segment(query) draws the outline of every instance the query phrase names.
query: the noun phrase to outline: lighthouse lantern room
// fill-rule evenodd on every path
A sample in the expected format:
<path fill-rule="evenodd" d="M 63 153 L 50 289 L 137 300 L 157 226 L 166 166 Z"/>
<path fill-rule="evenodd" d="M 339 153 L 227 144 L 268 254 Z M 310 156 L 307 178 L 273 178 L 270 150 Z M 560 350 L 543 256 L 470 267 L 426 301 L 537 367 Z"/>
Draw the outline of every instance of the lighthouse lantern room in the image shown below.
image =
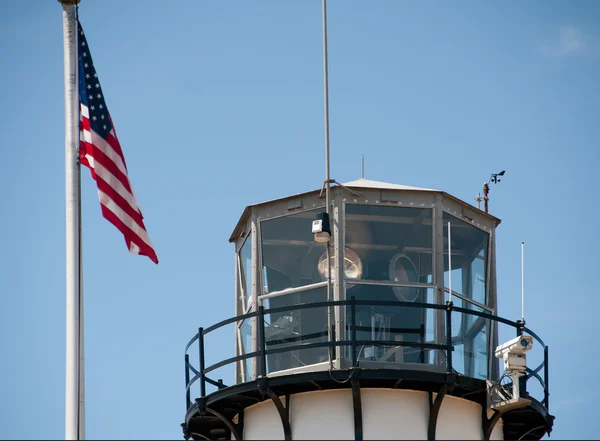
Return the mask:
<path fill-rule="evenodd" d="M 360 179 L 331 187 L 330 208 L 326 210 L 324 192 L 317 190 L 246 207 L 229 240 L 235 244 L 235 316 L 198 331 L 185 348 L 186 414 L 182 425 L 185 437 L 196 439 L 538 439 L 552 430 L 553 418 L 549 412 L 548 371 L 548 347 L 522 320 L 514 321 L 499 317 L 496 285 L 495 232 L 501 220 L 442 191 Z M 214 345 L 211 353 L 211 338 L 227 327 L 232 353 Z M 232 377 L 227 382 L 213 375 L 220 370 L 229 369 Z"/>

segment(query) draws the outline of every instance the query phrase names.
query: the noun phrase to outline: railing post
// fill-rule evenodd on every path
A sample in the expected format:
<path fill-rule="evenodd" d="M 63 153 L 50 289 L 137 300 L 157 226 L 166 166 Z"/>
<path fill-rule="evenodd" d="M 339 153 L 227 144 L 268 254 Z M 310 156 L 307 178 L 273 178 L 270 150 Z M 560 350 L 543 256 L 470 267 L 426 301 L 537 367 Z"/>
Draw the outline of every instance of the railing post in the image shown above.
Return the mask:
<path fill-rule="evenodd" d="M 447 373 L 453 373 L 452 356 L 453 349 L 452 340 L 452 332 L 451 319 L 453 307 L 453 301 L 447 301 L 446 304 L 447 308 L 446 309 L 446 341 L 447 349 L 446 347 L 447 355 L 446 353 L 447 367 Z"/>
<path fill-rule="evenodd" d="M 355 296 L 352 296 L 351 299 L 351 347 L 352 367 L 356 367 L 358 363 L 357 349 L 356 328 L 356 301 Z"/>
<path fill-rule="evenodd" d="M 191 404 L 190 390 L 188 386 L 189 386 L 190 379 L 189 366 L 189 354 L 185 354 L 185 375 L 186 397 L 186 410 L 190 408 Z"/>
<path fill-rule="evenodd" d="M 423 345 L 425 342 L 425 327 L 423 323 L 420 326 L 420 343 Z M 421 345 L 420 351 L 419 362 L 423 364 L 424 362 L 425 364 L 425 352 L 426 350 Z"/>
<path fill-rule="evenodd" d="M 518 378 L 520 395 L 523 396 L 527 395 L 527 389 L 526 387 L 527 383 L 527 379 L 526 375 L 524 375 Z M 517 327 L 516 331 L 517 337 L 518 337 L 522 336 L 524 332 L 525 322 L 524 320 L 517 320 L 516 325 L 517 323 Z"/>
<path fill-rule="evenodd" d="M 336 321 L 335 308 L 330 305 L 327 306 L 328 320 L 329 325 L 328 328 L 328 341 L 331 345 L 327 348 L 329 353 L 329 359 L 332 363 L 337 357 L 336 353 L 337 347 L 333 345 L 336 339 L 336 329 L 335 325 Z M 332 302 L 329 299 L 328 302 Z M 333 320 L 330 319 L 333 317 Z"/>
<path fill-rule="evenodd" d="M 258 377 L 266 377 L 267 372 L 266 353 L 265 329 L 264 324 L 264 306 L 261 304 L 258 309 L 258 315 L 257 319 L 259 323 L 258 322 L 259 344 L 260 350 L 258 368 Z"/>
<path fill-rule="evenodd" d="M 203 327 L 198 328 L 199 355 L 199 362 L 200 384 L 200 396 L 205 398 L 206 394 L 206 386 L 204 370 L 205 368 L 205 361 L 204 342 Z"/>
<path fill-rule="evenodd" d="M 544 351 L 544 380 L 545 386 L 544 390 L 545 398 L 545 405 L 547 410 L 549 410 L 549 375 L 548 352 L 548 346 L 545 346 Z"/>

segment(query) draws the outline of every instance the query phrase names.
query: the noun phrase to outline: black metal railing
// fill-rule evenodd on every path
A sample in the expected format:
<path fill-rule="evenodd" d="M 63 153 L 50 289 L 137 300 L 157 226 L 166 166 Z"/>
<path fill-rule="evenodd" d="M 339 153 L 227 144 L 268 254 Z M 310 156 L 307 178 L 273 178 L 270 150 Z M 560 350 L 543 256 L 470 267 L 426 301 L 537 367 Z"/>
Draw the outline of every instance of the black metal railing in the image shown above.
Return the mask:
<path fill-rule="evenodd" d="M 445 368 L 447 373 L 456 373 L 453 366 L 453 351 L 456 337 L 452 337 L 452 311 L 475 316 L 512 327 L 516 330 L 516 336 L 527 334 L 533 337 L 544 350 L 543 360 L 535 369 L 527 368 L 525 375 L 521 379 L 521 394 L 527 394 L 527 382 L 534 377 L 543 388 L 543 397 L 540 401 L 549 411 L 548 368 L 548 348 L 540 338 L 520 321 L 513 321 L 485 312 L 454 306 L 452 302 L 448 302 L 444 305 L 412 302 L 357 300 L 353 298 L 341 301 L 317 302 L 265 309 L 262 305 L 256 311 L 224 320 L 208 328 L 199 328 L 197 333 L 186 345 L 185 356 L 186 410 L 191 407 L 191 387 L 198 381 L 200 386 L 200 397 L 206 397 L 206 383 L 221 389 L 227 387 L 221 379 L 215 380 L 206 375 L 221 367 L 256 357 L 256 377 L 266 377 L 268 372 L 267 361 L 268 355 L 305 349 L 349 347 L 352 366 L 359 366 L 358 346 L 367 345 L 403 347 L 413 347 L 422 350 L 440 350 L 445 356 Z M 445 311 L 445 343 L 414 342 L 410 341 L 364 340 L 357 339 L 357 332 L 361 327 L 356 324 L 356 306 L 378 306 L 428 309 Z M 315 308 L 331 308 L 338 306 L 348 306 L 350 310 L 348 329 L 350 338 L 345 340 L 336 340 L 334 334 L 329 332 L 320 335 L 330 335 L 327 341 L 305 343 L 301 342 L 316 336 L 312 334 L 298 337 L 289 341 L 299 341 L 299 344 L 268 348 L 273 343 L 265 340 L 265 316 L 270 314 Z M 222 360 L 209 366 L 205 366 L 205 339 L 206 335 L 229 324 L 253 318 L 258 319 L 258 350 Z M 198 368 L 194 367 L 190 359 L 189 350 L 197 341 L 198 347 Z M 494 357 L 494 353 L 488 353 L 486 357 Z M 543 368 L 543 379 L 540 374 Z M 488 377 L 492 374 L 488 371 Z"/>

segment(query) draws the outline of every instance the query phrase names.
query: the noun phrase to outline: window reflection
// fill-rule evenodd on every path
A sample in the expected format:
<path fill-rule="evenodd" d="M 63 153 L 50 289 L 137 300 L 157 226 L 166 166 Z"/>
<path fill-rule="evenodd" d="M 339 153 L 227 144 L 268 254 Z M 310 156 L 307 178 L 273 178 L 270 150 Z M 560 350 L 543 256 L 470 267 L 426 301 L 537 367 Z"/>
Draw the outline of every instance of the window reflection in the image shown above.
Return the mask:
<path fill-rule="evenodd" d="M 448 247 L 448 222 L 450 222 L 451 234 L 452 267 L 451 271 L 452 281 L 452 291 L 462 297 L 454 296 L 452 299 L 455 306 L 481 312 L 486 311 L 473 302 L 486 306 L 486 270 L 487 266 L 489 234 L 445 212 L 443 216 L 444 228 L 444 243 L 445 287 L 449 290 Z M 489 321 L 474 315 L 453 312 L 452 317 L 454 351 L 453 366 L 456 371 L 467 376 L 483 379 L 487 377 L 488 369 L 487 359 L 488 353 L 488 338 Z M 445 299 L 449 299 L 448 291 Z"/>
<path fill-rule="evenodd" d="M 452 312 L 453 355 L 453 367 L 456 372 L 471 377 L 483 379 L 487 379 L 488 369 L 488 340 L 487 338 L 490 321 L 475 315 L 455 311 Z M 485 312 L 485 310 L 454 296 L 453 301 L 455 307 L 460 307 L 480 312 Z"/>
<path fill-rule="evenodd" d="M 488 245 L 489 237 L 488 233 L 444 212 L 443 218 L 444 226 L 444 243 L 445 287 L 449 288 L 448 265 L 448 221 L 451 225 L 452 275 L 452 290 L 464 296 L 481 304 L 486 305 L 486 264 L 488 253 Z"/>
<path fill-rule="evenodd" d="M 432 209 L 347 204 L 345 211 L 345 246 L 357 254 L 362 262 L 362 279 L 401 282 L 423 282 L 432 272 Z M 403 297 L 415 297 L 415 290 L 399 290 Z"/>
<path fill-rule="evenodd" d="M 327 308 L 323 307 L 309 308 L 269 313 L 269 308 L 276 308 L 302 304 L 322 302 L 326 300 L 327 288 L 318 288 L 310 290 L 281 296 L 268 299 L 265 303 L 267 312 L 265 316 L 265 339 L 267 350 L 320 342 L 326 342 L 328 338 L 327 319 Z M 273 372 L 310 365 L 321 362 L 328 361 L 328 348 L 323 348 L 298 349 L 267 355 L 267 366 L 268 372 Z"/>
<path fill-rule="evenodd" d="M 245 299 L 244 308 L 248 308 L 249 307 L 252 294 L 252 234 L 250 233 L 240 251 L 240 264 L 242 276 L 241 279 L 241 287 L 243 295 Z"/>
<path fill-rule="evenodd" d="M 433 290 L 413 284 L 432 283 L 432 209 L 348 204 L 345 211 L 345 246 L 356 253 L 362 264 L 362 283 L 352 283 L 353 279 L 346 277 L 346 298 L 354 297 L 358 300 L 372 300 L 409 302 L 433 300 Z M 409 342 L 413 343 L 433 340 L 434 327 L 433 316 L 426 309 L 400 306 L 357 306 L 356 311 L 357 340 L 363 340 Z M 416 348 L 375 344 L 363 345 L 359 359 L 382 363 L 430 363 L 434 353 Z M 346 320 L 351 324 L 351 318 L 348 310 Z M 398 286 L 389 286 L 390 281 Z M 387 285 L 375 283 L 382 281 Z"/>
<path fill-rule="evenodd" d="M 356 335 L 358 341 L 369 341 L 359 347 L 358 360 L 371 361 L 381 363 L 421 363 L 434 364 L 434 350 L 406 346 L 402 346 L 402 342 L 419 343 L 434 343 L 435 332 L 433 311 L 426 308 L 401 306 L 381 306 L 360 305 L 356 307 Z M 434 289 L 426 289 L 423 295 L 429 303 L 433 303 Z M 352 330 L 352 321 L 349 315 L 347 319 L 346 329 L 349 336 Z M 352 356 L 348 347 L 345 352 L 347 357 Z M 369 286 L 370 290 L 382 287 Z M 389 342 L 397 342 L 396 345 Z M 385 344 L 377 342 L 388 342 Z"/>
<path fill-rule="evenodd" d="M 239 335 L 242 354 L 247 354 L 253 352 L 253 343 L 252 328 L 255 320 L 251 318 L 243 321 L 239 327 Z M 252 364 L 253 360 L 251 357 L 241 361 L 242 365 L 241 381 L 250 381 L 253 379 Z"/>
<path fill-rule="evenodd" d="M 264 284 L 270 293 L 292 287 L 298 287 L 317 283 L 322 281 L 318 268 L 319 259 L 326 249 L 326 244 L 315 242 L 312 232 L 312 222 L 320 210 L 313 210 L 279 218 L 263 221 L 261 226 L 263 270 Z"/>

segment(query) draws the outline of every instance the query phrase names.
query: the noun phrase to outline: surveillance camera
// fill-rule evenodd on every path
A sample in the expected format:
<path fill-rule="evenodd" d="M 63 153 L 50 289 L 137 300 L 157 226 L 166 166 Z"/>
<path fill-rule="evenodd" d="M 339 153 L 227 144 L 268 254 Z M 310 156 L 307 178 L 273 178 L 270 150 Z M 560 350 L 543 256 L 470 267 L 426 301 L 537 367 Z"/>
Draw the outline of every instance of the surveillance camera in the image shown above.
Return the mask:
<path fill-rule="evenodd" d="M 523 335 L 515 338 L 497 347 L 494 355 L 498 358 L 503 358 L 507 355 L 520 355 L 524 354 L 532 348 L 533 340 L 533 336 L 527 336 Z"/>

